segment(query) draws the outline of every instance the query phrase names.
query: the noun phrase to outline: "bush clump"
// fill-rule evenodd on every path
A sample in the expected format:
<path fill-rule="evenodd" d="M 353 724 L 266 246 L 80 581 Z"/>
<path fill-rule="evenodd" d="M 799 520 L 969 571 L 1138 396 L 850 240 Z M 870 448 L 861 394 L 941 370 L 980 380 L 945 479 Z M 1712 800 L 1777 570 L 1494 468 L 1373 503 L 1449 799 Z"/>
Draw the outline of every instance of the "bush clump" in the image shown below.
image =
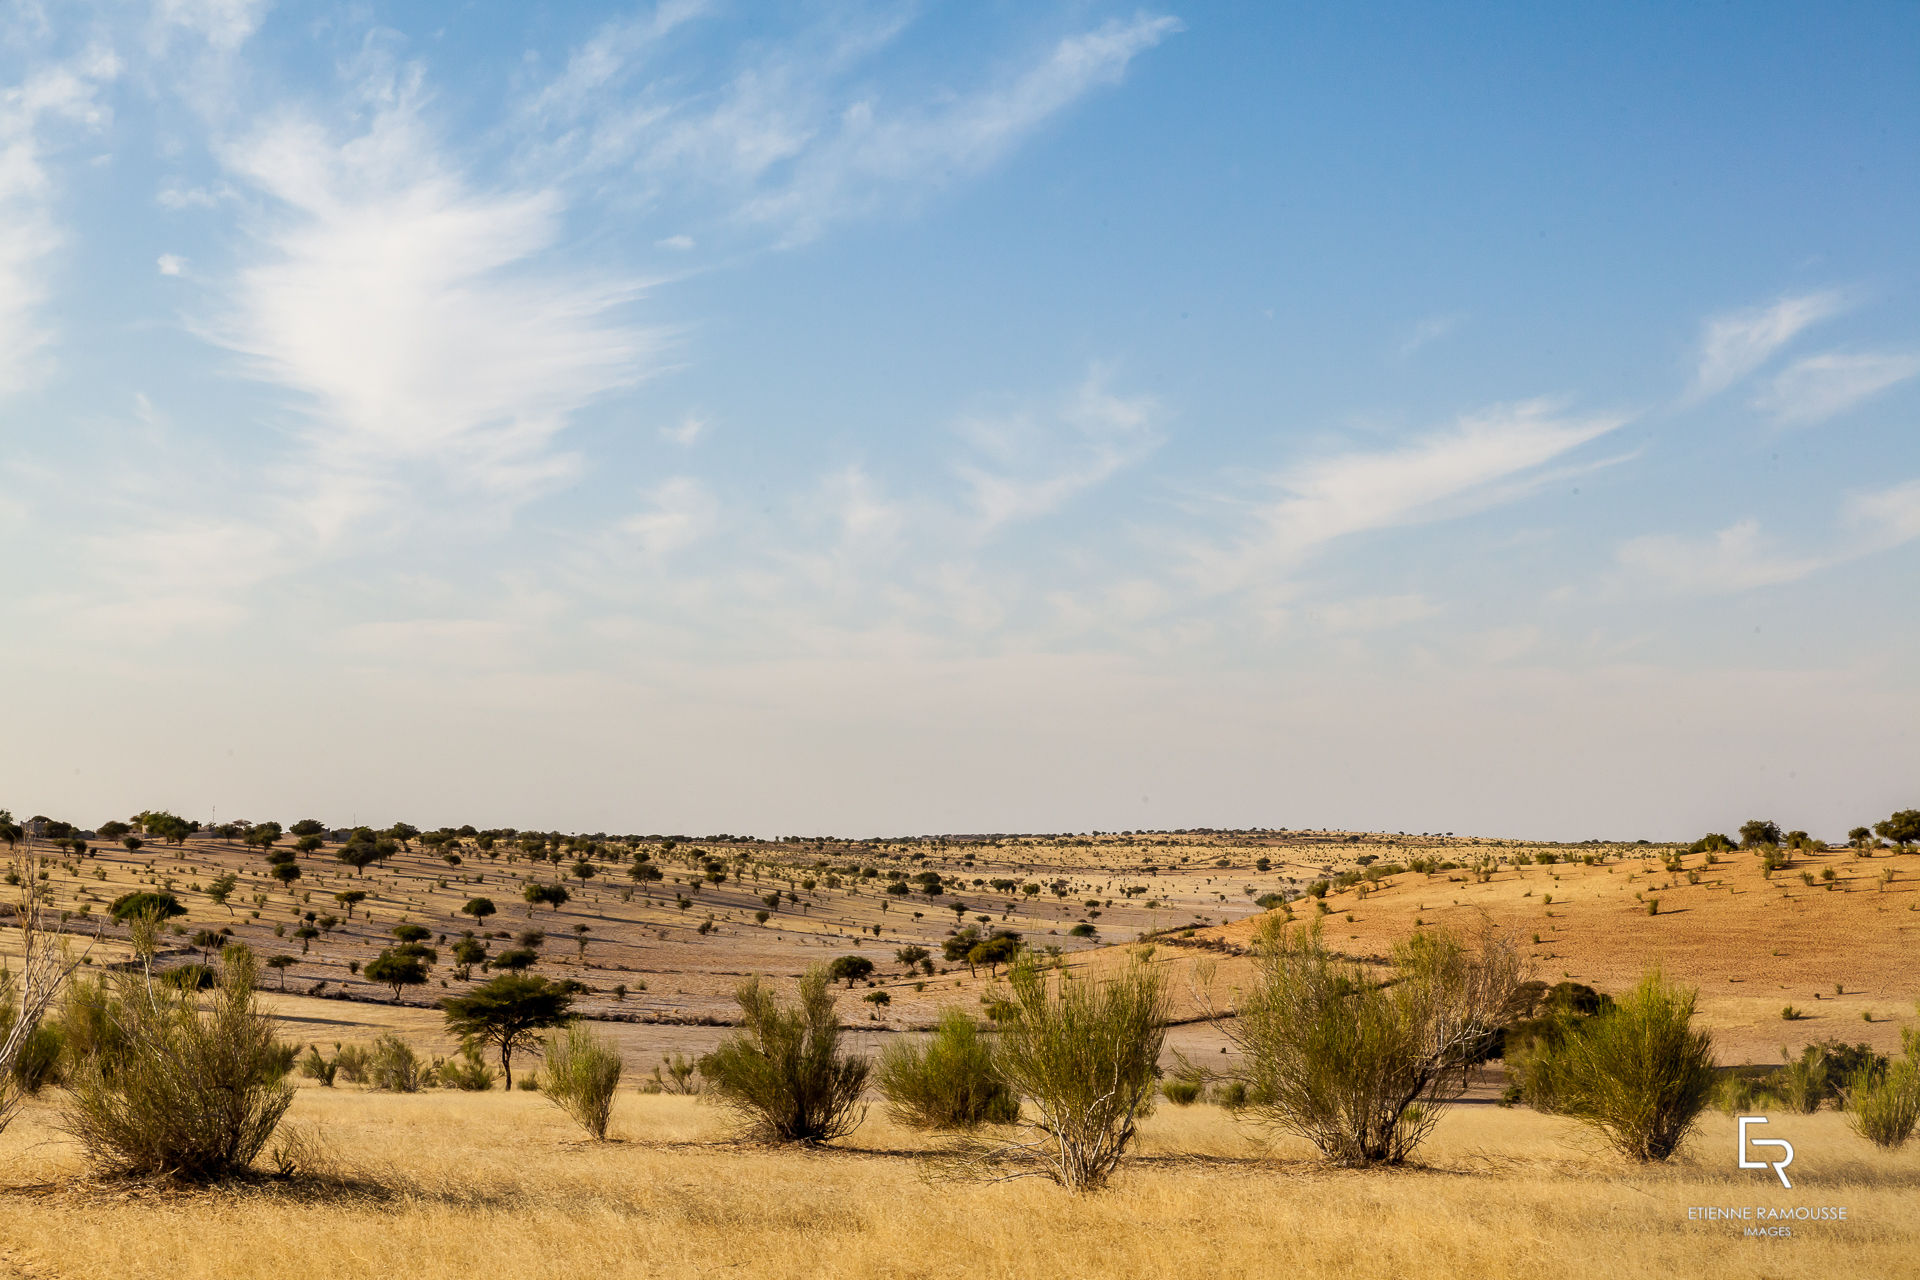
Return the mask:
<path fill-rule="evenodd" d="M 582 1126 L 596 1142 L 605 1140 L 610 1120 L 613 1101 L 623 1067 L 621 1057 L 614 1045 L 577 1020 L 546 1037 L 543 1050 L 544 1062 L 539 1078 L 541 1092 Z"/>
<path fill-rule="evenodd" d="M 402 1093 L 414 1093 L 433 1085 L 435 1072 L 431 1064 L 395 1034 L 382 1034 L 375 1042 L 369 1054 L 362 1077 L 373 1090 Z"/>
<path fill-rule="evenodd" d="M 223 951 L 219 984 L 203 1009 L 196 993 L 153 982 L 142 973 L 120 973 L 81 996 L 75 1024 L 88 1025 L 93 1054 L 73 1059 L 62 1123 L 98 1170 L 129 1175 L 165 1175 L 204 1182 L 245 1171 L 269 1141 L 294 1098 L 288 1078 L 293 1048 L 276 1040 L 273 1019 L 257 1010 L 254 989 L 258 965 L 251 951 L 236 944 Z"/>
<path fill-rule="evenodd" d="M 868 1060 L 841 1053 L 839 1027 L 827 969 L 816 965 L 799 978 L 798 1001 L 790 1006 L 780 1001 L 769 984 L 756 975 L 735 991 L 742 1013 L 741 1029 L 700 1060 L 699 1069 L 710 1094 L 746 1120 L 750 1134 L 769 1142 L 821 1143 L 851 1132 L 865 1115 L 858 1103 L 869 1072 Z"/>
<path fill-rule="evenodd" d="M 1710 1034 L 1691 1028 L 1697 992 L 1674 984 L 1654 970 L 1611 1008 L 1579 1024 L 1563 1040 L 1543 1053 L 1536 1068 L 1547 1082 L 1556 1110 L 1594 1126 L 1618 1151 L 1638 1161 L 1666 1160 L 1679 1147 L 1716 1091 Z"/>
<path fill-rule="evenodd" d="M 998 1056 L 1001 1072 L 1014 1091 L 1033 1105 L 1038 1138 L 1019 1150 L 1037 1172 L 1076 1192 L 1104 1187 L 1152 1103 L 1169 1007 L 1162 973 L 1138 954 L 1122 973 L 1105 979 L 1077 976 L 1063 969 L 1052 982 L 1031 951 L 1022 953 L 1012 966 Z"/>
<path fill-rule="evenodd" d="M 1349 1166 L 1402 1163 L 1437 1122 L 1441 1107 L 1464 1092 L 1467 1074 L 1514 1011 L 1520 973 L 1518 956 L 1504 940 L 1489 933 L 1476 951 L 1442 929 L 1422 932 L 1395 947 L 1391 982 L 1377 982 L 1359 966 L 1327 951 L 1317 926 L 1288 929 L 1275 917 L 1266 918 L 1256 939 L 1254 984 L 1231 1035 L 1247 1057 L 1251 1114 L 1268 1125 L 1310 1140 L 1331 1160 Z"/>
<path fill-rule="evenodd" d="M 1891 1062 L 1879 1074 L 1863 1067 L 1845 1091 L 1845 1108 L 1850 1126 L 1859 1134 L 1883 1149 L 1897 1150 L 1909 1140 L 1920 1121 L 1920 1035 L 1907 1031 L 1905 1056 Z"/>
<path fill-rule="evenodd" d="M 986 1124 L 1009 1124 L 1019 1116 L 1019 1104 L 998 1071 L 992 1046 L 965 1010 L 944 1010 L 933 1034 L 925 1039 L 892 1044 L 880 1056 L 875 1081 L 888 1102 L 890 1115 L 899 1123 L 916 1129 L 968 1131 Z"/>

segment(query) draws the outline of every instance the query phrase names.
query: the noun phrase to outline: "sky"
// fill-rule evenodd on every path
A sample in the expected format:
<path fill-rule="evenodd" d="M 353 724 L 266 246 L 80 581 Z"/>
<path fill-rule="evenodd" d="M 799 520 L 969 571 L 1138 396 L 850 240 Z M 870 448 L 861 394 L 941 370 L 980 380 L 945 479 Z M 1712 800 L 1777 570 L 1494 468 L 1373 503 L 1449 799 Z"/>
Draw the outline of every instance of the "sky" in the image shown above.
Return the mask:
<path fill-rule="evenodd" d="M 92 824 L 148 807 L 212 817 L 784 836 L 1270 826 L 1566 838 L 1688 838 L 1760 815 L 1828 837 L 1920 802 L 1920 16 L 1912 4 L 1522 6 L 1020 3 L 267 3 L 263 0 L 45 0 L 0 13 L 0 700 L 0 806 Z"/>

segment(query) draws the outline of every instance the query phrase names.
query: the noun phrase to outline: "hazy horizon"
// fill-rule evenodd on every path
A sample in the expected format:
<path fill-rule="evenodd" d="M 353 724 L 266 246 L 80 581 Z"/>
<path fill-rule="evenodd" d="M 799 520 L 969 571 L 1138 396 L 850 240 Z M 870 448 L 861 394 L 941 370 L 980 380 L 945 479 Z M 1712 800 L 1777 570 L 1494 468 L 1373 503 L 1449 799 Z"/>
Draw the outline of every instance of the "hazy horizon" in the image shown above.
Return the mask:
<path fill-rule="evenodd" d="M 1564 839 L 1689 839 L 1761 815 L 1831 840 L 1920 800 L 1920 76 L 1920 10 L 1898 5 L 1574 12 L 1159 5 L 492 5 L 161 0 L 151 5 L 45 3 L 0 18 L 0 516 L 12 618 L 1 644 L 0 806 L 95 824 L 132 807 L 232 817 L 774 835 L 1287 827 Z"/>

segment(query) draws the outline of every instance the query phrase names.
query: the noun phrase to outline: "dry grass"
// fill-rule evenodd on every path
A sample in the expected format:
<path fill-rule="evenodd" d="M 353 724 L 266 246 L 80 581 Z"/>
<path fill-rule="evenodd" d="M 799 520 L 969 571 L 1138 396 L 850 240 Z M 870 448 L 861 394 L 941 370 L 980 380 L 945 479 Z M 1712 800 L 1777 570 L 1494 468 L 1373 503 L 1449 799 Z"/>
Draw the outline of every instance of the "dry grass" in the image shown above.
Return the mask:
<path fill-rule="evenodd" d="M 536 1096 L 521 1093 L 380 1095 L 303 1088 L 293 1118 L 327 1133 L 340 1161 L 386 1190 L 303 1195 L 284 1186 L 209 1193 L 107 1190 L 78 1183 L 79 1161 L 34 1107 L 0 1144 L 0 1276 L 258 1278 L 404 1275 L 422 1280 L 503 1275 L 680 1276 L 739 1273 L 758 1277 L 1243 1275 L 1552 1277 L 1895 1276 L 1920 1274 L 1920 1149 L 1891 1156 L 1874 1151 L 1832 1113 L 1776 1119 L 1773 1128 L 1799 1148 L 1792 1193 L 1733 1167 L 1732 1123 L 1715 1115 L 1682 1161 L 1658 1170 L 1622 1166 L 1564 1121 L 1477 1105 L 1450 1112 L 1414 1170 L 1358 1173 L 1329 1170 L 1295 1142 L 1264 1148 L 1248 1129 L 1213 1107 L 1160 1110 L 1108 1194 L 1077 1198 L 1039 1181 L 986 1185 L 931 1182 L 914 1154 L 930 1141 L 875 1117 L 836 1149 L 809 1154 L 732 1146 L 717 1111 L 686 1099 L 621 1094 L 610 1144 L 592 1144 Z M 1741 1239 L 1736 1228 L 1687 1220 L 1689 1204 L 1846 1205 L 1850 1222 L 1798 1225 L 1792 1239 Z"/>

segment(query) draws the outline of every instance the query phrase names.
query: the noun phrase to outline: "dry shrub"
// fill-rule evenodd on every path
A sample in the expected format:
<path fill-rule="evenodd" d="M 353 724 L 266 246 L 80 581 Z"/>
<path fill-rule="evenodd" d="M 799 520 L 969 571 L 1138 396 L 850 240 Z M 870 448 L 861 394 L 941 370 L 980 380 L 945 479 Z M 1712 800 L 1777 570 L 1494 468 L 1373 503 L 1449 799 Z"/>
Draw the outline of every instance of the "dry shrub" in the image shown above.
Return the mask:
<path fill-rule="evenodd" d="M 499 1075 L 482 1058 L 476 1046 L 468 1045 L 459 1057 L 440 1062 L 437 1066 L 438 1080 L 444 1088 L 473 1092 L 491 1090 Z"/>
<path fill-rule="evenodd" d="M 1671 982 L 1655 969 L 1612 1008 L 1583 1022 L 1547 1053 L 1539 1067 L 1550 1080 L 1557 1111 L 1596 1127 L 1619 1152 L 1642 1162 L 1669 1159 L 1715 1094 L 1716 1082 L 1710 1034 L 1691 1029 L 1697 992 Z"/>
<path fill-rule="evenodd" d="M 1391 980 L 1377 983 L 1362 967 L 1328 952 L 1315 925 L 1290 929 L 1270 916 L 1257 936 L 1253 987 L 1228 1033 L 1247 1057 L 1249 1109 L 1257 1120 L 1313 1142 L 1329 1159 L 1346 1166 L 1402 1163 L 1432 1129 L 1443 1106 L 1464 1092 L 1469 1070 L 1513 1009 L 1521 975 L 1518 957 L 1504 939 L 1488 933 L 1476 951 L 1443 929 L 1422 932 L 1395 946 Z"/>
<path fill-rule="evenodd" d="M 402 1093 L 414 1093 L 434 1083 L 434 1068 L 397 1035 L 386 1033 L 376 1040 L 369 1055 L 363 1075 L 368 1085 L 375 1090 Z"/>
<path fill-rule="evenodd" d="M 1096 1190 L 1105 1185 L 1151 1106 L 1169 1011 L 1162 972 L 1137 953 L 1120 974 L 1105 978 L 1079 976 L 1062 969 L 1053 981 L 1030 952 L 1021 954 L 1012 967 L 997 1062 L 1010 1087 L 1034 1107 L 1033 1139 L 987 1153 L 991 1161 L 1030 1165 L 1024 1172 L 1045 1176 L 1074 1192 Z"/>
<path fill-rule="evenodd" d="M 964 1009 L 951 1008 L 943 1012 L 932 1036 L 891 1044 L 882 1053 L 876 1072 L 876 1084 L 888 1101 L 891 1118 L 906 1126 L 919 1129 L 972 1130 L 989 1123 L 1008 1124 L 1018 1118 L 1019 1105 L 997 1068 L 993 1048 Z"/>
<path fill-rule="evenodd" d="M 222 955 L 220 981 L 202 1009 L 198 994 L 154 983 L 143 973 L 116 974 L 90 1000 L 102 1022 L 99 1052 L 73 1062 L 61 1125 L 80 1143 L 90 1163 L 101 1172 L 211 1180 L 247 1170 L 269 1140 L 293 1100 L 294 1090 L 287 1077 L 293 1049 L 274 1038 L 274 1020 L 257 1009 L 254 990 L 258 962 L 247 948 L 232 945 Z"/>
<path fill-rule="evenodd" d="M 582 1126 L 597 1141 L 605 1141 L 613 1102 L 623 1067 L 619 1052 L 612 1042 L 598 1035 L 577 1020 L 546 1038 L 543 1051 L 544 1064 L 540 1074 L 540 1091 Z"/>
<path fill-rule="evenodd" d="M 800 978 L 797 1004 L 784 1005 L 766 982 L 756 976 L 743 983 L 735 993 L 743 1014 L 741 1029 L 700 1060 L 699 1069 L 711 1096 L 746 1120 L 749 1133 L 766 1141 L 819 1143 L 850 1133 L 865 1115 L 858 1102 L 869 1072 L 868 1060 L 842 1054 L 834 997 L 825 966 L 814 966 Z"/>
<path fill-rule="evenodd" d="M 1871 1066 L 1863 1067 L 1854 1075 L 1845 1093 L 1844 1106 L 1850 1127 L 1861 1136 L 1886 1150 L 1897 1150 L 1909 1140 L 1920 1121 L 1920 1033 L 1905 1029 L 1902 1034 L 1905 1053 L 1876 1072 Z"/>

